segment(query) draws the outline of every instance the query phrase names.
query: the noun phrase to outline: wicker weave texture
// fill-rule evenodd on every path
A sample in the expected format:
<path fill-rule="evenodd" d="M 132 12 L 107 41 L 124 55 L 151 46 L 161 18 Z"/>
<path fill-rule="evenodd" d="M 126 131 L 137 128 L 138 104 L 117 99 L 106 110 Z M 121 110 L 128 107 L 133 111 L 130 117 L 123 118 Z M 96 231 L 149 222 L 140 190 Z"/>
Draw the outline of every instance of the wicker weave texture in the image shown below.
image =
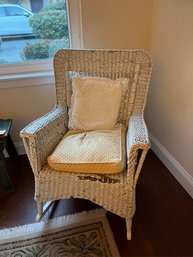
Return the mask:
<path fill-rule="evenodd" d="M 126 218 L 127 224 L 127 234 L 129 239 L 133 215 L 135 211 L 135 190 L 137 182 L 145 157 L 150 145 L 148 133 L 143 116 L 148 90 L 149 83 L 152 66 L 152 62 L 148 52 L 141 50 L 61 50 L 55 55 L 54 63 L 56 94 L 56 106 L 54 110 L 28 125 L 21 133 L 25 147 L 35 178 L 35 199 L 38 203 L 53 200 L 74 197 L 86 199 L 93 201 L 108 210 L 122 217 Z M 67 112 L 72 92 L 71 85 L 71 76 L 75 72 L 89 76 L 107 77 L 112 79 L 123 78 L 129 78 L 128 91 L 122 101 L 118 121 L 127 125 L 128 127 L 126 143 L 127 157 L 127 168 L 121 173 L 104 175 L 67 172 L 59 172 L 51 169 L 47 164 L 47 158 L 67 131 L 68 119 L 68 114 Z"/>

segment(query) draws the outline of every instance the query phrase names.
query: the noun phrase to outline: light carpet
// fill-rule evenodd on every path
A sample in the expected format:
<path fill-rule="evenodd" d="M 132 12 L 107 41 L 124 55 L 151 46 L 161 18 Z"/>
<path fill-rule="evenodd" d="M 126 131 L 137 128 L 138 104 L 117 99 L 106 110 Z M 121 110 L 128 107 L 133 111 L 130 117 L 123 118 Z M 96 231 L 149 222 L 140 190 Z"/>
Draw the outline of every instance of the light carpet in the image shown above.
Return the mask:
<path fill-rule="evenodd" d="M 111 229 L 106 216 L 106 212 L 102 209 L 97 209 L 87 212 L 83 212 L 72 215 L 65 216 L 52 219 L 46 222 L 42 222 L 31 224 L 9 229 L 0 230 L 0 257 L 38 257 L 111 257 L 120 257 Z"/>

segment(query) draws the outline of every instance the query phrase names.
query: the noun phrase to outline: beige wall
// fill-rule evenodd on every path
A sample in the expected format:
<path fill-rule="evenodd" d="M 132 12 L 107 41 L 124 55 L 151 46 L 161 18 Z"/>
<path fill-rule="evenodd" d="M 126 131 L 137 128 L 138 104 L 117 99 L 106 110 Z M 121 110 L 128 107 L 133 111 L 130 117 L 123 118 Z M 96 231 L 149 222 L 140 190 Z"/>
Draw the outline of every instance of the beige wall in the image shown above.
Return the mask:
<path fill-rule="evenodd" d="M 30 122 L 44 114 L 53 108 L 54 105 L 55 95 L 54 87 L 51 85 L 42 85 L 44 86 L 39 86 L 15 88 L 0 89 L 0 118 L 12 118 L 13 122 L 11 130 L 11 135 L 14 142 L 22 141 L 19 136 L 19 131 Z"/>
<path fill-rule="evenodd" d="M 124 49 L 133 48 L 138 48 L 149 49 L 149 43 L 151 22 L 152 14 L 153 0 L 86 0 L 81 0 L 82 14 L 83 38 L 83 44 L 84 48 L 120 48 Z"/>
<path fill-rule="evenodd" d="M 152 79 L 146 112 L 146 117 L 149 128 L 151 132 L 156 138 L 183 167 L 193 176 L 193 90 L 193 16 L 192 12 L 193 8 L 193 1 L 187 0 L 155 0 L 154 9 L 154 13 L 152 23 L 152 28 L 151 49 L 154 61 L 154 66 Z"/>

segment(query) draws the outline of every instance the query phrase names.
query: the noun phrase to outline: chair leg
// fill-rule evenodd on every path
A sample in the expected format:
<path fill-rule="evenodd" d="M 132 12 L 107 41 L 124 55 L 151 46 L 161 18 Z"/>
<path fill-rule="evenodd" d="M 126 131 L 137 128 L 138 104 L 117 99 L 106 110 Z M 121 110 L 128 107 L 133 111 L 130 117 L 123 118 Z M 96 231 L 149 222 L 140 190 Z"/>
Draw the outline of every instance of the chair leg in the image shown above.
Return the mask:
<path fill-rule="evenodd" d="M 131 240 L 131 231 L 132 223 L 132 219 L 128 218 L 126 218 L 126 222 L 127 236 L 127 240 Z"/>
<path fill-rule="evenodd" d="M 36 222 L 39 222 L 47 212 L 54 202 L 55 201 L 49 201 L 50 202 L 46 202 L 44 205 L 42 202 L 37 202 L 37 207 L 38 213 L 36 217 Z"/>

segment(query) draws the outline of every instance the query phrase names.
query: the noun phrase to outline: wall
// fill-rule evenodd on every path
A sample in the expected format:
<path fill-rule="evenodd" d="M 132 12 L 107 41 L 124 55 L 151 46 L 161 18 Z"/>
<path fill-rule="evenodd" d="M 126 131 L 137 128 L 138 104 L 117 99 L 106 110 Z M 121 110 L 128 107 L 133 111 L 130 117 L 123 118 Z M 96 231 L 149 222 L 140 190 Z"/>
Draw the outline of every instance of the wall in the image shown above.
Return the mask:
<path fill-rule="evenodd" d="M 154 67 L 147 107 L 146 112 L 146 119 L 151 132 L 157 141 L 157 150 L 165 159 L 170 158 L 170 161 L 178 167 L 173 173 L 177 177 L 177 170 L 181 173 L 182 177 L 186 176 L 193 185 L 193 159 L 192 157 L 193 151 L 193 82 L 193 20 L 192 9 L 193 11 L 193 1 L 189 0 L 155 0 L 154 7 L 152 25 L 151 50 L 154 61 Z"/>
<path fill-rule="evenodd" d="M 16 144 L 21 141 L 19 134 L 20 130 L 30 122 L 37 118 L 41 116 L 53 108 L 55 99 L 55 93 L 53 85 L 43 85 L 41 86 L 31 86 L 16 88 L 0 89 L 0 118 L 12 118 L 13 122 L 11 130 L 11 135 L 13 140 Z"/>
<path fill-rule="evenodd" d="M 83 41 L 84 48 L 121 48 L 125 49 L 132 48 L 140 48 L 149 49 L 149 45 L 152 11 L 153 4 L 153 0 L 94 0 L 81 0 L 82 12 Z"/>

